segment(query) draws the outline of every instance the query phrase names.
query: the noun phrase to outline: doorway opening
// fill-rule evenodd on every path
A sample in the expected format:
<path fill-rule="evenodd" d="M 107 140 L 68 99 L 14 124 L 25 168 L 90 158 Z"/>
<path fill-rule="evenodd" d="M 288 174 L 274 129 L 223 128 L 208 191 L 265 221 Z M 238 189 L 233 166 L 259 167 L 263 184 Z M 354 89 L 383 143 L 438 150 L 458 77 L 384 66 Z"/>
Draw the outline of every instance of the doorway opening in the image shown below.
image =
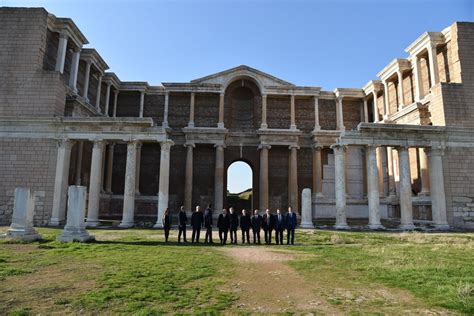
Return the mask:
<path fill-rule="evenodd" d="M 240 160 L 232 163 L 227 170 L 227 182 L 226 201 L 225 205 L 229 207 L 233 207 L 238 214 L 245 208 L 249 213 L 253 208 L 253 174 L 251 166 L 245 162 Z"/>

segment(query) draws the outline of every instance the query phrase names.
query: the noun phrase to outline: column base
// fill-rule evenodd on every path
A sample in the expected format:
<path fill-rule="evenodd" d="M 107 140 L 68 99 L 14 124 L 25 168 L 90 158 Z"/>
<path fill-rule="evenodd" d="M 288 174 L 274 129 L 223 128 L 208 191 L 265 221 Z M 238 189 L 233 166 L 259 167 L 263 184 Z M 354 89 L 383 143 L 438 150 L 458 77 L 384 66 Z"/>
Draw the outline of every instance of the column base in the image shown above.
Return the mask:
<path fill-rule="evenodd" d="M 350 227 L 346 224 L 348 223 L 339 223 L 341 224 L 336 224 L 334 227 L 334 229 L 341 230 L 350 230 Z"/>
<path fill-rule="evenodd" d="M 218 123 L 217 126 L 217 128 L 224 128 L 224 123 Z"/>
<path fill-rule="evenodd" d="M 418 196 L 430 196 L 430 192 L 428 191 L 422 191 L 418 193 Z"/>
<path fill-rule="evenodd" d="M 121 228 L 129 228 L 134 227 L 134 222 L 124 222 L 122 221 L 119 225 L 118 227 Z"/>
<path fill-rule="evenodd" d="M 187 127 L 192 128 L 196 127 L 195 126 L 194 122 L 189 122 L 187 126 Z"/>
<path fill-rule="evenodd" d="M 368 227 L 371 230 L 385 230 L 386 228 L 381 224 L 368 224 L 367 228 Z"/>
<path fill-rule="evenodd" d="M 267 129 L 268 127 L 268 125 L 266 124 L 261 124 L 260 129 Z"/>
<path fill-rule="evenodd" d="M 89 235 L 89 234 L 85 229 L 77 227 L 70 227 L 66 229 L 65 229 L 61 235 L 56 238 L 57 241 L 66 242 L 74 242 L 72 241 L 85 242 L 94 241 L 95 237 L 93 235 Z"/>
<path fill-rule="evenodd" d="M 297 126 L 295 125 L 290 125 L 290 130 L 296 130 L 297 128 Z"/>
<path fill-rule="evenodd" d="M 53 226 L 55 227 L 64 225 L 64 220 L 61 220 L 57 218 L 51 218 L 48 224 L 48 226 Z"/>
<path fill-rule="evenodd" d="M 100 222 L 97 220 L 86 220 L 86 227 L 96 227 L 100 226 Z"/>
<path fill-rule="evenodd" d="M 435 224 L 433 225 L 436 230 L 444 230 L 442 231 L 450 230 L 450 228 L 449 224 L 445 223 L 447 224 Z"/>
<path fill-rule="evenodd" d="M 399 229 L 404 230 L 413 230 L 415 229 L 415 225 L 413 224 L 401 224 L 399 227 Z"/>
<path fill-rule="evenodd" d="M 156 222 L 156 223 L 153 227 L 153 228 L 158 229 L 159 229 L 163 228 L 163 224 L 160 222 Z"/>
<path fill-rule="evenodd" d="M 299 227 L 301 228 L 305 228 L 314 229 L 315 226 L 314 225 L 312 221 L 308 221 L 306 222 L 301 222 Z"/>
<path fill-rule="evenodd" d="M 34 228 L 30 227 L 31 228 L 9 228 L 5 236 L 7 238 L 8 238 L 25 241 L 31 241 L 40 240 L 42 239 L 42 235 L 37 232 Z"/>

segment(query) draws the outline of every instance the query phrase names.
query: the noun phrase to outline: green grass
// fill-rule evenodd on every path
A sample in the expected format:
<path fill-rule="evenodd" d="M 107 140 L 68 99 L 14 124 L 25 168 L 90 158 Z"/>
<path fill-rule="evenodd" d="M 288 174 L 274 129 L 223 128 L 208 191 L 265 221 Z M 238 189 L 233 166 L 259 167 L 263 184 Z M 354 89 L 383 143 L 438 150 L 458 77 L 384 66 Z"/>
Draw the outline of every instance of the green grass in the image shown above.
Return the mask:
<path fill-rule="evenodd" d="M 469 314 L 474 314 L 474 234 L 436 234 L 408 233 L 396 234 L 374 233 L 317 232 L 300 235 L 300 240 L 316 246 L 299 248 L 297 249 L 313 255 L 290 263 L 294 268 L 310 277 L 324 278 L 328 282 L 333 282 L 335 287 L 339 286 L 338 282 L 344 282 L 343 286 L 360 290 L 369 289 L 373 282 L 380 283 L 393 288 L 398 288 L 407 290 L 430 306 L 437 306 Z M 335 304 L 339 304 L 338 299 L 333 297 Z"/>

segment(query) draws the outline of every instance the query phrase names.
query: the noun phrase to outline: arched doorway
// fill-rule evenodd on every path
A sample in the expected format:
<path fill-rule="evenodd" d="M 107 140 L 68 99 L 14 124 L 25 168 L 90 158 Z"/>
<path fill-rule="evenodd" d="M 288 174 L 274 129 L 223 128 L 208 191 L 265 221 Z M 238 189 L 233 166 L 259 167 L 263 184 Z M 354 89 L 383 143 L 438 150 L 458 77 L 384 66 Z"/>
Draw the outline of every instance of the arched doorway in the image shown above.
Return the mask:
<path fill-rule="evenodd" d="M 229 165 L 227 169 L 227 181 L 226 200 L 224 204 L 228 207 L 233 207 L 239 214 L 244 209 L 250 212 L 253 208 L 253 196 L 254 192 L 253 187 L 253 172 L 251 166 L 246 162 L 242 160 L 238 160 Z"/>

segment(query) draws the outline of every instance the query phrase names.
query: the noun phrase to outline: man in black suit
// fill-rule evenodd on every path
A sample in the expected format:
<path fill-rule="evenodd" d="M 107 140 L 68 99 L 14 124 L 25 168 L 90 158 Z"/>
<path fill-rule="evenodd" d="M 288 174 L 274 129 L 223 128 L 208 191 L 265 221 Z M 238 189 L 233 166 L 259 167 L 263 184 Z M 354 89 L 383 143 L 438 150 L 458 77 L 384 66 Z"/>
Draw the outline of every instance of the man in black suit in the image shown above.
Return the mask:
<path fill-rule="evenodd" d="M 265 243 L 267 244 L 271 244 L 271 241 L 272 231 L 274 228 L 274 218 L 272 214 L 270 213 L 270 209 L 266 209 L 266 213 L 263 215 L 262 220 L 262 227 L 264 231 L 265 239 Z"/>
<path fill-rule="evenodd" d="M 294 240 L 295 230 L 297 223 L 297 218 L 296 213 L 293 212 L 291 206 L 288 207 L 288 212 L 286 215 L 286 219 L 287 239 L 287 244 L 290 244 L 290 235 L 291 237 L 291 244 L 294 245 Z"/>
<path fill-rule="evenodd" d="M 251 225 L 253 233 L 253 243 L 256 244 L 258 240 L 258 244 L 260 244 L 260 233 L 262 222 L 262 218 L 259 214 L 259 210 L 257 209 L 254 210 L 254 214 L 251 218 Z"/>
<path fill-rule="evenodd" d="M 240 219 L 240 224 L 242 235 L 242 244 L 245 244 L 245 240 L 247 240 L 248 245 L 250 242 L 249 232 L 250 228 L 250 216 L 247 215 L 247 212 L 244 208 L 242 211 L 242 215 Z"/>
<path fill-rule="evenodd" d="M 219 235 L 220 243 L 224 245 L 226 244 L 227 240 L 228 231 L 230 227 L 230 217 L 226 209 L 222 209 L 222 214 L 219 215 L 217 224 L 219 231 Z"/>
<path fill-rule="evenodd" d="M 192 214 L 191 221 L 191 225 L 193 229 L 192 236 L 192 240 L 193 244 L 194 242 L 199 243 L 200 233 L 201 228 L 203 225 L 203 215 L 201 211 L 200 210 L 200 206 L 196 206 L 195 212 Z"/>
<path fill-rule="evenodd" d="M 229 212 L 230 210 L 230 231 L 231 243 L 233 244 L 237 244 L 237 231 L 239 224 L 239 220 L 238 216 L 234 211 L 233 207 L 230 207 Z"/>
<path fill-rule="evenodd" d="M 275 224 L 276 240 L 276 244 L 283 244 L 283 232 L 285 228 L 285 218 L 283 214 L 282 215 L 280 209 L 277 209 L 277 213 L 275 217 Z"/>
<path fill-rule="evenodd" d="M 211 204 L 208 204 L 208 206 L 205 211 L 204 216 L 204 225 L 206 229 L 205 240 L 206 243 L 213 243 L 212 238 L 212 232 L 213 220 L 212 215 Z"/>
<path fill-rule="evenodd" d="M 184 206 L 181 206 L 178 216 L 178 228 L 179 232 L 178 233 L 178 243 L 182 242 L 181 241 L 181 237 L 183 234 L 183 239 L 186 244 L 187 242 L 186 235 L 186 231 L 187 217 L 186 213 L 184 209 Z"/>

